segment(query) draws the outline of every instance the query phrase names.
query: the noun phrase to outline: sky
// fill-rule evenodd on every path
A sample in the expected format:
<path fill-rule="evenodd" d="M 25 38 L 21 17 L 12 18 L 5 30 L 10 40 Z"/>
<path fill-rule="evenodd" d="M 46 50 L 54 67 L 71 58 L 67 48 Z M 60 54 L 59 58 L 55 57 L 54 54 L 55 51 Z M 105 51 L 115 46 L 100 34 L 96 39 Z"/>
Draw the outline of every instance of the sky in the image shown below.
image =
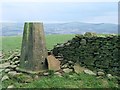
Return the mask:
<path fill-rule="evenodd" d="M 1 10 L 1 17 L 0 21 L 3 22 L 7 21 L 10 22 L 16 22 L 33 21 L 38 21 L 47 23 L 58 22 L 81 22 L 98 23 L 113 23 L 117 24 L 118 22 L 118 4 L 117 0 L 116 1 L 116 2 L 96 2 L 89 2 L 86 0 L 86 2 L 74 2 L 76 1 L 68 2 L 34 2 L 36 1 L 30 2 L 2 2 L 2 4 L 0 8 Z M 97 1 L 99 0 L 95 0 Z"/>

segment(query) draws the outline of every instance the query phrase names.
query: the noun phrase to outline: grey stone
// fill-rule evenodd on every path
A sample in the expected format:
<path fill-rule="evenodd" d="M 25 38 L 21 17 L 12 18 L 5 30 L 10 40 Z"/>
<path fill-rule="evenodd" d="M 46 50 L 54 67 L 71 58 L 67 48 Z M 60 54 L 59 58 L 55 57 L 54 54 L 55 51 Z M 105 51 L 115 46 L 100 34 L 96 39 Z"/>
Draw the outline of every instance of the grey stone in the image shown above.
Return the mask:
<path fill-rule="evenodd" d="M 49 74 L 50 73 L 46 72 L 42 74 L 45 76 L 48 76 Z"/>
<path fill-rule="evenodd" d="M 109 78 L 107 79 L 113 79 L 114 77 L 110 74 L 105 75 Z"/>
<path fill-rule="evenodd" d="M 63 70 L 65 73 L 69 73 L 73 71 L 72 69 L 66 68 L 67 69 L 63 69 Z"/>
<path fill-rule="evenodd" d="M 67 68 L 68 67 L 68 63 L 61 66 L 62 70 L 63 68 Z"/>
<path fill-rule="evenodd" d="M 18 61 L 20 59 L 17 57 L 15 57 L 11 60 L 14 61 Z"/>
<path fill-rule="evenodd" d="M 97 36 L 97 34 L 93 32 L 86 32 L 84 35 L 84 36 L 91 37 Z"/>
<path fill-rule="evenodd" d="M 69 75 L 69 78 L 74 78 L 74 76 L 73 75 Z"/>
<path fill-rule="evenodd" d="M 100 71 L 96 73 L 98 74 L 96 75 L 100 76 L 104 76 L 105 74 L 105 73 Z"/>
<path fill-rule="evenodd" d="M 97 74 L 92 71 L 87 69 L 88 70 L 84 70 L 84 73 L 91 75 L 95 75 L 94 76 Z"/>
<path fill-rule="evenodd" d="M 9 74 L 8 75 L 12 76 L 13 77 L 19 74 L 20 73 L 18 73 L 15 71 L 11 71 L 7 73 Z"/>
<path fill-rule="evenodd" d="M 5 73 L 7 73 L 12 69 L 5 69 Z"/>
<path fill-rule="evenodd" d="M 59 72 L 55 72 L 54 74 L 61 77 L 63 75 Z"/>
<path fill-rule="evenodd" d="M 67 62 L 70 64 L 74 64 L 74 62 L 70 61 Z"/>
<path fill-rule="evenodd" d="M 67 46 L 69 46 L 71 44 L 68 42 L 64 44 Z"/>
<path fill-rule="evenodd" d="M 38 74 L 37 76 L 36 74 L 34 77 L 34 80 L 38 80 L 39 78 Z"/>
<path fill-rule="evenodd" d="M 20 66 L 20 64 L 17 64 L 17 66 Z"/>
<path fill-rule="evenodd" d="M 6 88 L 15 88 L 15 86 L 13 85 L 11 85 Z"/>
<path fill-rule="evenodd" d="M 15 69 L 17 66 L 18 65 L 10 65 L 9 68 Z"/>
<path fill-rule="evenodd" d="M 43 71 L 39 72 L 31 71 L 27 70 L 17 67 L 14 69 L 18 72 L 25 73 L 33 75 L 38 74 L 39 74 Z"/>
<path fill-rule="evenodd" d="M 32 77 L 27 75 L 25 80 L 23 80 L 27 83 L 29 83 L 33 81 L 33 78 Z"/>
<path fill-rule="evenodd" d="M 18 53 L 19 52 L 14 52 L 8 59 L 8 60 L 12 60 Z"/>
<path fill-rule="evenodd" d="M 97 72 L 104 72 L 104 70 L 102 69 L 98 69 Z"/>
<path fill-rule="evenodd" d="M 48 67 L 49 70 L 54 70 L 55 71 L 60 70 L 60 61 L 53 56 L 54 55 L 50 55 L 47 57 Z"/>
<path fill-rule="evenodd" d="M 2 73 L 0 73 L 0 81 L 2 78 Z"/>
<path fill-rule="evenodd" d="M 4 56 L 3 55 L 1 51 L 0 52 L 0 57 Z"/>
<path fill-rule="evenodd" d="M 103 79 L 103 76 L 98 76 L 95 78 L 102 79 Z"/>
<path fill-rule="evenodd" d="M 20 61 L 15 61 L 15 63 L 16 65 L 20 63 Z"/>
<path fill-rule="evenodd" d="M 82 68 L 79 64 L 75 64 L 73 67 L 75 72 L 77 73 L 81 73 L 85 70 L 87 69 L 83 67 Z"/>
<path fill-rule="evenodd" d="M 1 80 L 3 83 L 4 80 L 8 80 L 10 78 L 6 75 L 4 75 Z"/>
<path fill-rule="evenodd" d="M 0 64 L 0 69 L 2 69 L 6 68 L 10 66 L 10 63 L 9 62 L 5 62 L 7 63 Z"/>
<path fill-rule="evenodd" d="M 15 62 L 11 61 L 10 65 L 15 65 Z"/>
<path fill-rule="evenodd" d="M 84 39 L 82 39 L 80 43 L 80 44 L 85 45 L 86 45 L 86 40 Z"/>

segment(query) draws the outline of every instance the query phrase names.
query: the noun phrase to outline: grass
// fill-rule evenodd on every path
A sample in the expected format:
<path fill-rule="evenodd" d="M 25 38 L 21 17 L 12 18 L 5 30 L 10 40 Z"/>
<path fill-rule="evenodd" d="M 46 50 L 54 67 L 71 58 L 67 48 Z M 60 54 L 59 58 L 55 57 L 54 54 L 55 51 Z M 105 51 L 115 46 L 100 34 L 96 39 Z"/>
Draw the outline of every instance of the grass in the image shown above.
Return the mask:
<path fill-rule="evenodd" d="M 0 44 L 0 52 L 2 49 L 3 52 L 8 53 L 10 51 L 15 51 L 16 49 L 19 50 L 21 49 L 22 37 L 23 36 L 2 36 L 4 37 L 0 37 L 0 42 L 2 42 L 2 44 Z M 64 34 L 60 35 L 62 34 L 56 34 L 58 35 L 55 34 L 53 35 L 46 35 L 46 46 L 48 50 L 51 50 L 54 46 L 55 45 L 58 43 L 63 43 L 67 41 L 68 40 L 72 39 L 75 35 L 73 34 Z M 99 36 L 108 36 L 108 34 L 99 34 Z"/>
<path fill-rule="evenodd" d="M 41 77 L 37 80 L 31 81 L 33 82 L 26 84 L 19 81 L 23 81 L 21 80 L 25 78 L 25 77 L 22 76 L 18 78 L 20 79 L 18 80 L 14 78 L 15 79 L 5 80 L 2 84 L 2 85 L 5 89 L 8 85 L 13 85 L 18 88 L 48 88 L 112 88 L 117 87 L 117 83 L 116 80 L 109 80 L 105 77 L 101 79 L 100 77 L 99 79 L 94 76 L 88 75 L 83 73 L 79 74 L 72 73 L 70 74 L 64 74 L 63 77 L 56 76 L 52 74 L 52 75 L 45 77 Z M 2 37 L 2 49 L 5 54 L 7 55 L 11 54 L 8 52 L 15 51 L 16 49 L 20 50 L 21 46 L 22 38 L 21 36 L 12 36 L 10 37 Z M 46 45 L 48 50 L 49 48 L 49 50 L 53 48 L 57 43 L 62 43 L 67 41 L 68 40 L 69 40 L 75 36 L 76 35 L 46 35 Z"/>
<path fill-rule="evenodd" d="M 5 81 L 4 83 L 7 83 L 3 85 L 5 86 L 3 87 L 7 87 L 7 84 L 11 84 L 18 88 L 113 88 L 117 87 L 117 86 L 116 82 L 112 81 L 109 80 L 105 78 L 101 79 L 99 79 L 94 76 L 88 75 L 83 73 L 77 74 L 73 73 L 71 74 L 64 74 L 63 77 L 61 77 L 54 75 L 50 76 L 52 75 L 45 77 L 41 77 L 40 79 L 33 81 L 32 82 L 27 84 L 21 83 L 19 83 L 14 80 Z"/>
<path fill-rule="evenodd" d="M 9 55 L 10 54 L 15 51 L 18 50 L 20 51 L 21 48 L 22 38 L 21 36 L 4 36 L 6 37 L 2 37 L 2 46 L 0 46 L 1 47 L 2 47 L 1 51 L 2 50 L 4 54 L 7 54 L 4 56 L 8 57 Z M 55 45 L 58 43 L 62 43 L 67 41 L 68 40 L 72 39 L 75 35 L 71 34 L 67 35 L 46 35 L 46 46 L 48 50 L 51 50 L 54 46 Z"/>

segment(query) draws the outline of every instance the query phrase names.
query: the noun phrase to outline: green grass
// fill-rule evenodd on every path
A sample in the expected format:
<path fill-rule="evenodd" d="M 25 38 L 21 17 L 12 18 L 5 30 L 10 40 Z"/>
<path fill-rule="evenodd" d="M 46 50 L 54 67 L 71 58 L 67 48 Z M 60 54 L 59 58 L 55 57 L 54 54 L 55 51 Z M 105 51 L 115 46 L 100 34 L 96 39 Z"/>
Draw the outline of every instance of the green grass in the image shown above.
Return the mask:
<path fill-rule="evenodd" d="M 22 38 L 21 36 L 4 36 L 6 37 L 2 37 L 2 49 L 3 53 L 7 54 L 4 56 L 9 57 L 7 56 L 16 50 L 19 50 L 19 52 L 21 48 Z M 68 34 L 70 35 L 46 35 L 46 46 L 48 50 L 51 50 L 54 46 L 55 45 L 58 43 L 62 43 L 67 41 L 68 40 L 72 39 L 75 35 L 71 34 L 73 35 Z"/>
<path fill-rule="evenodd" d="M 112 88 L 117 87 L 117 83 L 113 81 L 111 81 L 105 78 L 101 79 L 99 79 L 94 76 L 88 75 L 83 73 L 79 74 L 72 73 L 70 74 L 64 74 L 63 77 L 61 77 L 54 75 L 50 76 L 52 75 L 45 77 L 41 77 L 40 79 L 33 81 L 32 82 L 27 84 L 21 83 L 19 83 L 14 80 L 5 81 L 4 83 L 7 83 L 3 85 L 5 86 L 3 87 L 7 87 L 7 84 L 11 84 L 18 88 Z"/>
<path fill-rule="evenodd" d="M 13 85 L 18 88 L 48 88 L 110 88 L 117 87 L 117 83 L 116 80 L 108 80 L 106 77 L 102 79 L 99 79 L 94 76 L 88 75 L 83 73 L 79 74 L 72 73 L 70 74 L 64 74 L 63 77 L 59 77 L 54 75 L 52 75 L 45 77 L 40 77 L 40 79 L 30 82 L 32 83 L 25 84 L 21 82 L 24 77 L 19 77 L 20 80 L 13 79 L 7 80 L 2 83 L 3 87 L 7 87 L 9 85 Z M 2 37 L 2 49 L 0 50 L 4 50 L 3 51 L 6 55 L 10 55 L 10 51 L 15 51 L 16 49 L 20 50 L 21 46 L 22 38 L 21 36 L 12 36 L 10 37 Z M 58 43 L 62 43 L 67 41 L 68 40 L 72 39 L 75 35 L 47 35 L 46 38 L 46 43 L 47 49 L 51 49 Z"/>
<path fill-rule="evenodd" d="M 0 51 L 3 50 L 3 52 L 7 53 L 9 51 L 15 51 L 16 49 L 20 50 L 21 49 L 22 37 L 23 36 L 3 36 L 5 37 L 0 37 L 0 42 L 2 42 L 2 44 L 0 44 L 0 47 L 3 47 L 1 48 L 0 49 Z M 51 50 L 54 46 L 55 45 L 58 43 L 63 43 L 67 41 L 68 40 L 72 39 L 75 35 L 73 34 L 61 34 L 63 35 L 59 34 L 55 35 L 57 34 L 53 35 L 46 35 L 46 46 L 48 50 Z M 97 36 L 106 36 L 109 34 L 100 34 Z"/>

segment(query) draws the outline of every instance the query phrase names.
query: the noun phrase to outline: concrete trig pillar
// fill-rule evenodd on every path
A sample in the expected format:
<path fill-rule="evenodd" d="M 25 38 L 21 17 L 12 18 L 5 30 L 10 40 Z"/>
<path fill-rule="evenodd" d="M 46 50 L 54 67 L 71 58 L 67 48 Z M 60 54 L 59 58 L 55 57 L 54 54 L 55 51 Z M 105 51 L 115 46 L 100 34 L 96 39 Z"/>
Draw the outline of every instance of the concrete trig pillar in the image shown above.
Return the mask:
<path fill-rule="evenodd" d="M 38 22 L 36 23 L 32 22 L 28 23 L 30 22 L 27 22 L 24 24 L 24 28 L 23 37 L 21 51 L 20 66 L 20 68 L 31 71 L 40 71 L 46 69 L 47 69 L 47 64 L 46 66 L 45 60 L 47 57 L 47 51 L 45 41 L 45 37 L 44 33 L 43 24 Z"/>

